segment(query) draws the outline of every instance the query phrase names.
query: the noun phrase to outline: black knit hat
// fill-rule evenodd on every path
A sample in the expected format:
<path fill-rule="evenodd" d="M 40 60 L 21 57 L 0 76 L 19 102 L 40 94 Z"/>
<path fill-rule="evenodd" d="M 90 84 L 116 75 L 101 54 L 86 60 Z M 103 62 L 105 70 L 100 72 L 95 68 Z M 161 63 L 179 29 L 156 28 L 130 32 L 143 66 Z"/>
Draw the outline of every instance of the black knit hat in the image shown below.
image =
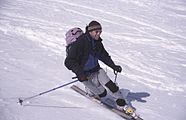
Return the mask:
<path fill-rule="evenodd" d="M 88 31 L 90 32 L 91 31 L 98 30 L 102 30 L 101 24 L 99 22 L 95 21 L 91 21 L 88 26 Z"/>

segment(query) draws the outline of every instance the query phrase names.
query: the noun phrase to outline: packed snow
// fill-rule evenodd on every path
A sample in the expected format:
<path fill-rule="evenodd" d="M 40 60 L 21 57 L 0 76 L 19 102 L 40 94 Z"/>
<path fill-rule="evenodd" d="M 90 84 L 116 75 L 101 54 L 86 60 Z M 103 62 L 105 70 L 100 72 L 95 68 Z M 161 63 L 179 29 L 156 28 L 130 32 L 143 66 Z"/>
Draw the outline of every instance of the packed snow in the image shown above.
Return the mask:
<path fill-rule="evenodd" d="M 71 27 L 79 27 L 83 29 L 90 21 L 95 20 L 99 21 L 102 25 L 103 29 L 102 36 L 104 45 L 107 50 L 116 64 L 121 65 L 123 69 L 122 73 L 117 75 L 117 83 L 123 91 L 130 91 L 126 97 L 129 104 L 136 108 L 138 114 L 145 120 L 185 120 L 186 118 L 186 58 L 186 1 L 182 0 L 93 0 L 89 1 L 75 0 L 1 0 L 0 3 L 0 120 L 95 120 L 123 120 L 120 116 L 87 99 L 70 89 L 70 85 L 28 100 L 23 102 L 22 106 L 17 103 L 19 98 L 24 99 L 72 81 L 73 73 L 64 66 L 64 60 L 66 56 L 65 48 L 65 34 Z M 110 68 L 101 63 L 102 67 L 106 70 L 111 79 L 114 80 L 115 76 Z M 80 82 L 75 82 L 76 85 L 83 87 Z"/>

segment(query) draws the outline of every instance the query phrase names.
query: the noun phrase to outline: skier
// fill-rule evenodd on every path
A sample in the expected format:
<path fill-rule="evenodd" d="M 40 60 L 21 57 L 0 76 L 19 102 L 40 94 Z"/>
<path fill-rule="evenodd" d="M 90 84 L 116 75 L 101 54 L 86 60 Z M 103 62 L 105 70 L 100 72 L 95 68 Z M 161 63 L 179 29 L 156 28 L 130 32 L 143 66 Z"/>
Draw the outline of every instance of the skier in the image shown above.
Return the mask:
<path fill-rule="evenodd" d="M 98 62 L 98 60 L 100 60 L 104 63 L 110 67 L 116 72 L 121 72 L 122 70 L 121 66 L 115 64 L 104 47 L 102 43 L 102 39 L 100 36 L 102 32 L 102 27 L 100 23 L 96 21 L 91 21 L 87 27 L 86 25 L 86 32 L 79 37 L 78 36 L 78 40 L 74 42 L 68 50 L 67 56 L 65 60 L 65 65 L 68 69 L 73 71 L 77 76 L 79 81 L 83 83 L 92 93 L 100 97 L 100 98 L 103 102 L 107 96 L 108 91 L 104 88 L 108 88 L 111 92 L 114 99 L 116 103 L 117 108 L 121 110 L 128 111 L 133 111 L 133 109 L 129 106 L 126 103 L 122 96 L 118 86 L 108 77 L 106 73 L 100 66 Z"/>

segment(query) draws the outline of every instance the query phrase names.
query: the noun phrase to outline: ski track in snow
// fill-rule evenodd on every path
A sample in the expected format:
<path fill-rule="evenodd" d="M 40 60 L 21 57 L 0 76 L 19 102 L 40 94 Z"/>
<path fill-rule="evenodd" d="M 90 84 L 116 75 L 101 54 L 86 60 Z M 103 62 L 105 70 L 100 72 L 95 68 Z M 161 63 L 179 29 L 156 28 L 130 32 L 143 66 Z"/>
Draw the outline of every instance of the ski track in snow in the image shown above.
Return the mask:
<path fill-rule="evenodd" d="M 115 18 L 117 18 L 118 16 L 118 18 L 126 20 L 135 23 L 133 24 L 138 24 L 142 26 L 154 29 L 162 32 L 166 34 L 175 36 L 182 39 L 186 39 L 186 37 L 181 35 L 176 34 L 170 31 L 168 31 L 162 28 L 152 25 L 136 20 L 129 17 L 125 16 L 110 12 L 107 12 L 103 10 L 99 9 L 92 8 L 89 6 L 84 6 L 77 4 L 71 3 L 64 1 L 60 1 L 61 4 L 61 2 L 70 6 L 72 6 L 78 8 L 85 9 L 86 12 L 88 10 L 95 11 L 95 13 L 99 13 L 99 14 L 101 13 L 105 15 L 111 16 Z M 95 18 L 94 16 L 90 16 L 85 14 L 80 13 L 82 12 L 77 12 L 76 10 L 65 9 L 68 11 L 73 12 L 80 15 L 90 17 Z M 103 21 L 108 22 L 107 20 L 103 19 L 101 20 Z M 111 22 L 109 23 L 116 24 L 118 23 Z M 117 25 L 121 26 L 123 25 L 119 24 Z"/>
<path fill-rule="evenodd" d="M 136 107 L 138 111 L 144 119 L 154 120 L 158 119 L 165 120 L 176 120 L 174 119 L 185 120 L 184 112 L 186 97 L 185 93 L 186 89 L 185 77 L 186 65 L 186 35 L 186 21 L 185 23 L 186 15 L 185 3 L 181 0 L 173 1 L 149 1 L 145 0 L 141 1 L 137 0 L 131 1 L 126 0 L 108 1 L 99 1 L 95 0 L 91 1 L 67 0 L 48 0 L 44 1 L 38 0 L 18 0 L 14 1 L 8 0 L 2 0 L 0 8 L 0 77 L 0 83 L 1 87 L 0 92 L 0 120 L 5 120 L 40 119 L 50 120 L 55 116 L 56 120 L 63 118 L 64 119 L 73 120 L 81 117 L 82 120 L 89 118 L 93 120 L 96 119 L 121 119 L 120 117 L 104 109 L 76 94 L 69 89 L 62 89 L 53 93 L 37 99 L 31 103 L 24 107 L 19 107 L 15 102 L 20 96 L 27 96 L 41 92 L 58 84 L 68 82 L 72 75 L 64 66 L 63 63 L 65 56 L 65 47 L 64 34 L 70 28 L 76 26 L 83 28 L 93 19 L 100 21 L 103 26 L 103 36 L 105 46 L 116 63 L 121 64 L 123 68 L 123 72 L 119 75 L 118 80 L 120 87 L 128 88 L 131 92 L 140 91 L 145 91 L 151 95 L 144 99 L 148 102 L 142 104 L 136 100 L 132 101 L 132 105 Z M 108 74 L 113 78 L 112 72 L 109 68 Z M 179 113 L 174 113 L 174 111 L 179 111 Z M 47 111 L 45 108 L 51 108 Z M 34 112 L 29 115 L 30 111 Z M 75 117 L 70 115 L 75 114 Z M 105 110 L 102 112 L 99 110 Z M 78 114 L 77 111 L 82 114 Z M 87 111 L 91 111 L 89 114 Z"/>

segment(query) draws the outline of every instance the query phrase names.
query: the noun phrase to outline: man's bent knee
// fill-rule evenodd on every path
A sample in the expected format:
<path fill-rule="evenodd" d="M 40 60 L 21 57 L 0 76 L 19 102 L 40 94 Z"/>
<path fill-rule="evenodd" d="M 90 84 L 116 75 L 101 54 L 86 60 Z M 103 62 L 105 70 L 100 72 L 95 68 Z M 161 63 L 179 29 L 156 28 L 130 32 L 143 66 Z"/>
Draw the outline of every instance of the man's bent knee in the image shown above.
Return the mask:
<path fill-rule="evenodd" d="M 110 80 L 109 82 L 104 85 L 108 88 L 109 88 L 109 90 L 113 93 L 117 92 L 119 89 L 119 87 L 114 83 Z"/>

